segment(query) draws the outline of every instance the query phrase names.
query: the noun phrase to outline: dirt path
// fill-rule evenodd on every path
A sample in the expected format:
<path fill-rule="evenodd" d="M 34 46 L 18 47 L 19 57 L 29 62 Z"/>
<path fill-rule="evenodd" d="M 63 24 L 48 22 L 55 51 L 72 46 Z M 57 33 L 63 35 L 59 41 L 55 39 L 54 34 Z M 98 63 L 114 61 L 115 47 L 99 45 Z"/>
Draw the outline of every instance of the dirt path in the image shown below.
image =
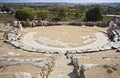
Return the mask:
<path fill-rule="evenodd" d="M 48 78 L 75 78 L 75 76 L 73 72 L 73 66 L 69 63 L 71 63 L 70 59 L 67 59 L 65 55 L 61 55 L 61 57 L 57 59 L 54 67 L 52 72 L 50 74 Z"/>

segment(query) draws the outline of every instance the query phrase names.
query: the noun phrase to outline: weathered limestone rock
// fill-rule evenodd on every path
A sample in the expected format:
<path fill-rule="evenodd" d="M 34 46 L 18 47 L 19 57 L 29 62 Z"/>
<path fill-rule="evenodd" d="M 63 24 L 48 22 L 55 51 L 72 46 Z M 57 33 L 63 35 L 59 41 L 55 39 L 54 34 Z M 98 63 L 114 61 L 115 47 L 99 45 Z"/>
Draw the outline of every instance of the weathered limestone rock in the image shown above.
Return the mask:
<path fill-rule="evenodd" d="M 21 46 L 18 44 L 21 44 L 17 41 L 11 41 L 9 42 L 15 46 L 15 47 L 19 48 Z"/>
<path fill-rule="evenodd" d="M 33 66 L 41 68 L 42 73 L 41 71 L 40 74 L 41 78 L 48 78 L 48 76 L 51 71 L 53 66 L 54 66 L 55 62 L 55 61 L 54 57 L 50 57 L 48 58 L 32 58 L 26 59 L 14 58 L 10 58 L 4 59 L 0 61 L 3 65 L 8 66 L 16 65 L 25 64 L 32 64 Z M 14 72 L 13 74 L 13 78 L 33 78 L 32 75 L 26 72 Z"/>
<path fill-rule="evenodd" d="M 80 50 L 76 50 L 77 52 L 75 53 L 82 53 L 82 52 L 81 48 Z"/>
<path fill-rule="evenodd" d="M 59 25 L 63 25 L 61 23 L 57 22 L 49 22 L 48 25 L 50 26 Z"/>
<path fill-rule="evenodd" d="M 97 22 L 96 25 L 100 27 L 106 27 L 110 24 L 107 22 L 106 22 L 100 21 L 102 22 Z"/>
<path fill-rule="evenodd" d="M 116 52 L 120 52 L 120 48 L 116 50 Z"/>
<path fill-rule="evenodd" d="M 112 49 L 116 49 L 120 47 L 120 41 L 116 42 L 111 42 L 110 45 Z"/>
<path fill-rule="evenodd" d="M 30 73 L 24 72 L 14 72 L 13 74 L 13 78 L 32 78 L 32 75 Z"/>
<path fill-rule="evenodd" d="M 62 53 L 58 50 L 46 50 L 45 53 L 47 53 L 50 54 L 48 53 L 55 54 Z"/>
<path fill-rule="evenodd" d="M 40 48 L 36 51 L 38 52 L 43 53 L 45 53 L 45 50 Z"/>
<path fill-rule="evenodd" d="M 83 67 L 84 65 L 84 70 L 88 70 L 93 67 L 96 66 L 100 65 L 98 64 L 84 64 Z"/>
<path fill-rule="evenodd" d="M 19 47 L 23 49 L 23 50 L 32 51 L 33 50 L 32 47 L 24 44 L 25 45 Z"/>
<path fill-rule="evenodd" d="M 2 60 L 1 59 L 1 63 L 3 63 L 5 65 L 12 65 L 25 64 L 33 64 L 34 66 L 41 67 L 48 66 L 49 64 L 52 65 L 54 60 L 54 58 L 52 57 L 50 57 L 46 59 L 44 58 L 31 58 L 27 59 L 13 58 L 9 58 Z"/>
<path fill-rule="evenodd" d="M 89 49 L 81 50 L 85 53 L 92 52 L 97 52 L 101 50 L 98 48 L 91 48 Z"/>
<path fill-rule="evenodd" d="M 67 50 L 66 53 L 73 53 L 71 54 L 78 52 L 75 50 Z"/>
<path fill-rule="evenodd" d="M 42 63 L 34 63 L 34 66 L 43 68 L 47 65 L 46 64 L 41 62 Z"/>
<path fill-rule="evenodd" d="M 109 30 L 107 31 L 108 35 L 108 36 L 110 40 L 115 42 L 120 41 L 120 29 L 115 29 L 113 30 Z"/>
<path fill-rule="evenodd" d="M 71 22 L 73 23 L 69 23 L 69 25 L 81 26 L 82 26 L 82 23 L 80 22 Z"/>
<path fill-rule="evenodd" d="M 71 58 L 74 68 L 74 72 L 76 76 L 76 78 L 80 78 L 79 68 L 80 69 L 81 68 L 78 62 L 78 59 L 76 57 L 72 57 L 72 60 Z M 82 77 L 81 76 L 81 78 L 82 78 Z"/>
<path fill-rule="evenodd" d="M 110 43 L 107 44 L 97 48 L 101 49 L 99 50 L 101 51 L 110 50 L 111 48 L 112 47 L 108 44 Z"/>
<path fill-rule="evenodd" d="M 21 21 L 20 24 L 25 27 L 29 27 L 27 26 L 31 27 L 34 27 L 36 24 L 34 22 L 30 22 L 29 20 L 27 21 Z"/>
<path fill-rule="evenodd" d="M 86 24 L 84 25 L 89 26 L 94 26 L 96 24 L 93 22 L 86 22 Z"/>

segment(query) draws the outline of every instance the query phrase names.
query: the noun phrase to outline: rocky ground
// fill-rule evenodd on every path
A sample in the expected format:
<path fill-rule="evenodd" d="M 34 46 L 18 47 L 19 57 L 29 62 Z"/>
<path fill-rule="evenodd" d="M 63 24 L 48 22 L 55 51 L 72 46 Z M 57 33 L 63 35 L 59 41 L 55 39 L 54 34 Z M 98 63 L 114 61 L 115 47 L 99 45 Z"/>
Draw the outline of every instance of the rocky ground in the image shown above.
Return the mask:
<path fill-rule="evenodd" d="M 114 66 L 110 67 L 109 65 L 103 65 L 105 66 L 94 67 L 89 70 L 85 71 L 86 78 L 120 78 L 120 66 Z"/>
<path fill-rule="evenodd" d="M 34 78 L 43 78 L 43 76 L 46 77 L 52 69 L 52 67 L 54 64 L 54 62 L 58 55 L 54 54 L 55 55 L 47 54 L 42 54 L 34 52 L 28 52 L 18 48 L 16 48 L 10 44 L 9 44 L 5 42 L 4 41 L 4 33 L 5 33 L 13 28 L 12 26 L 8 26 L 1 24 L 0 25 L 0 77 L 3 78 L 29 78 L 33 77 Z"/>
<path fill-rule="evenodd" d="M 84 73 L 86 78 L 97 78 L 95 77 L 100 78 L 120 78 L 120 74 L 119 76 L 120 72 L 120 53 L 115 51 L 116 50 L 110 50 L 108 51 L 104 51 L 92 53 L 88 53 L 74 54 L 68 54 L 68 58 L 74 57 L 72 58 L 77 58 L 78 64 L 79 66 L 83 65 L 85 70 Z M 81 69 L 80 67 L 79 71 Z"/>
<path fill-rule="evenodd" d="M 31 52 L 25 51 L 19 48 L 17 48 L 12 45 L 5 42 L 4 41 L 6 35 L 4 34 L 7 33 L 9 30 L 10 32 L 13 28 L 12 26 L 8 26 L 3 24 L 0 24 L 0 77 L 3 78 L 75 78 L 76 74 L 70 58 L 73 57 L 73 58 L 77 58 L 78 64 L 79 66 L 84 65 L 85 69 L 84 74 L 86 78 L 108 78 L 120 78 L 120 64 L 119 66 L 120 60 L 120 53 L 115 50 L 101 51 L 102 52 L 88 53 L 71 54 L 67 54 L 67 56 L 64 55 L 65 52 L 62 52 L 62 54 L 48 54 L 33 52 L 35 51 Z M 93 29 L 96 30 L 91 32 L 93 33 L 97 32 L 95 31 L 104 32 L 105 34 L 106 28 L 103 28 L 93 27 L 89 29 Z M 27 28 L 26 31 L 23 31 L 24 34 L 28 33 L 26 32 L 31 32 L 33 28 Z M 22 34 L 21 38 L 23 38 L 25 36 Z M 49 35 L 47 33 L 46 35 L 50 36 L 50 32 Z M 35 29 L 39 30 L 40 29 L 34 28 Z M 41 36 L 39 35 L 34 35 L 37 36 Z M 85 32 L 86 34 L 89 32 Z M 83 32 L 84 30 L 80 31 Z M 35 31 L 34 29 L 33 31 Z M 70 59 L 67 59 L 68 58 Z"/>

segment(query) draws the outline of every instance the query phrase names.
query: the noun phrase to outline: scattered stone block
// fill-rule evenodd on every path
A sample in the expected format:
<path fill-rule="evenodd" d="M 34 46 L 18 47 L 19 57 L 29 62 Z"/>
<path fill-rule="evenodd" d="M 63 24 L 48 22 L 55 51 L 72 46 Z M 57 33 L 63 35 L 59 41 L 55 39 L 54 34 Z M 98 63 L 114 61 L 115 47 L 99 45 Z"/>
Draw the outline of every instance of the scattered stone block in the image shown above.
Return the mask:
<path fill-rule="evenodd" d="M 97 52 L 101 50 L 98 48 L 90 48 L 92 49 L 88 49 L 84 50 L 84 53 L 95 52 Z"/>
<path fill-rule="evenodd" d="M 112 49 L 116 49 L 120 47 L 120 41 L 116 42 L 111 42 L 110 45 Z"/>
<path fill-rule="evenodd" d="M 109 23 L 107 22 L 100 21 L 102 22 L 97 22 L 96 25 L 100 27 L 105 27 L 109 26 Z"/>
<path fill-rule="evenodd" d="M 120 48 L 116 50 L 116 52 L 120 52 Z"/>
<path fill-rule="evenodd" d="M 97 48 L 101 49 L 99 50 L 101 51 L 110 50 L 111 48 L 112 47 L 108 44 L 105 45 Z"/>
<path fill-rule="evenodd" d="M 76 54 L 77 53 L 82 53 L 82 50 L 77 50 Z"/>
<path fill-rule="evenodd" d="M 89 26 L 94 26 L 96 24 L 93 22 L 86 22 L 86 24 L 84 25 Z"/>
<path fill-rule="evenodd" d="M 40 48 L 41 49 L 36 50 L 38 51 L 36 52 L 45 53 L 45 50 Z"/>
<path fill-rule="evenodd" d="M 73 53 L 71 54 L 76 53 L 78 52 L 75 50 L 67 50 L 66 53 L 71 53 L 69 54 Z"/>
<path fill-rule="evenodd" d="M 71 22 L 73 23 L 69 23 L 69 25 L 81 26 L 82 26 L 82 23 L 80 22 Z"/>

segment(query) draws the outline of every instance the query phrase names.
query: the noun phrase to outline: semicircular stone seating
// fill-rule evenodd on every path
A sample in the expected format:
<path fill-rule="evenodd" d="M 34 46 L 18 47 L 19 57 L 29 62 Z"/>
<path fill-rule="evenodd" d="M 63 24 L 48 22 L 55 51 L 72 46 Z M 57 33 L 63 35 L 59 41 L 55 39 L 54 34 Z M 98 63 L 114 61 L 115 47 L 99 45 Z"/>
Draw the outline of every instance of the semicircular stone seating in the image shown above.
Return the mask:
<path fill-rule="evenodd" d="M 18 39 L 22 32 L 21 31 L 20 27 L 15 27 L 14 29 L 7 34 L 7 40 L 6 41 L 11 44 L 18 48 L 20 48 L 27 51 L 31 52 L 46 53 L 50 53 L 55 54 L 62 53 L 62 50 L 47 49 L 46 47 L 46 49 L 40 48 L 25 44 L 20 40 Z M 64 50 L 64 53 L 79 53 L 94 52 L 104 51 L 107 50 L 116 49 L 120 47 L 120 41 L 115 41 L 117 42 L 110 42 L 104 45 L 98 47 L 92 48 L 80 49 L 78 48 L 73 50 L 69 49 L 71 50 Z"/>

